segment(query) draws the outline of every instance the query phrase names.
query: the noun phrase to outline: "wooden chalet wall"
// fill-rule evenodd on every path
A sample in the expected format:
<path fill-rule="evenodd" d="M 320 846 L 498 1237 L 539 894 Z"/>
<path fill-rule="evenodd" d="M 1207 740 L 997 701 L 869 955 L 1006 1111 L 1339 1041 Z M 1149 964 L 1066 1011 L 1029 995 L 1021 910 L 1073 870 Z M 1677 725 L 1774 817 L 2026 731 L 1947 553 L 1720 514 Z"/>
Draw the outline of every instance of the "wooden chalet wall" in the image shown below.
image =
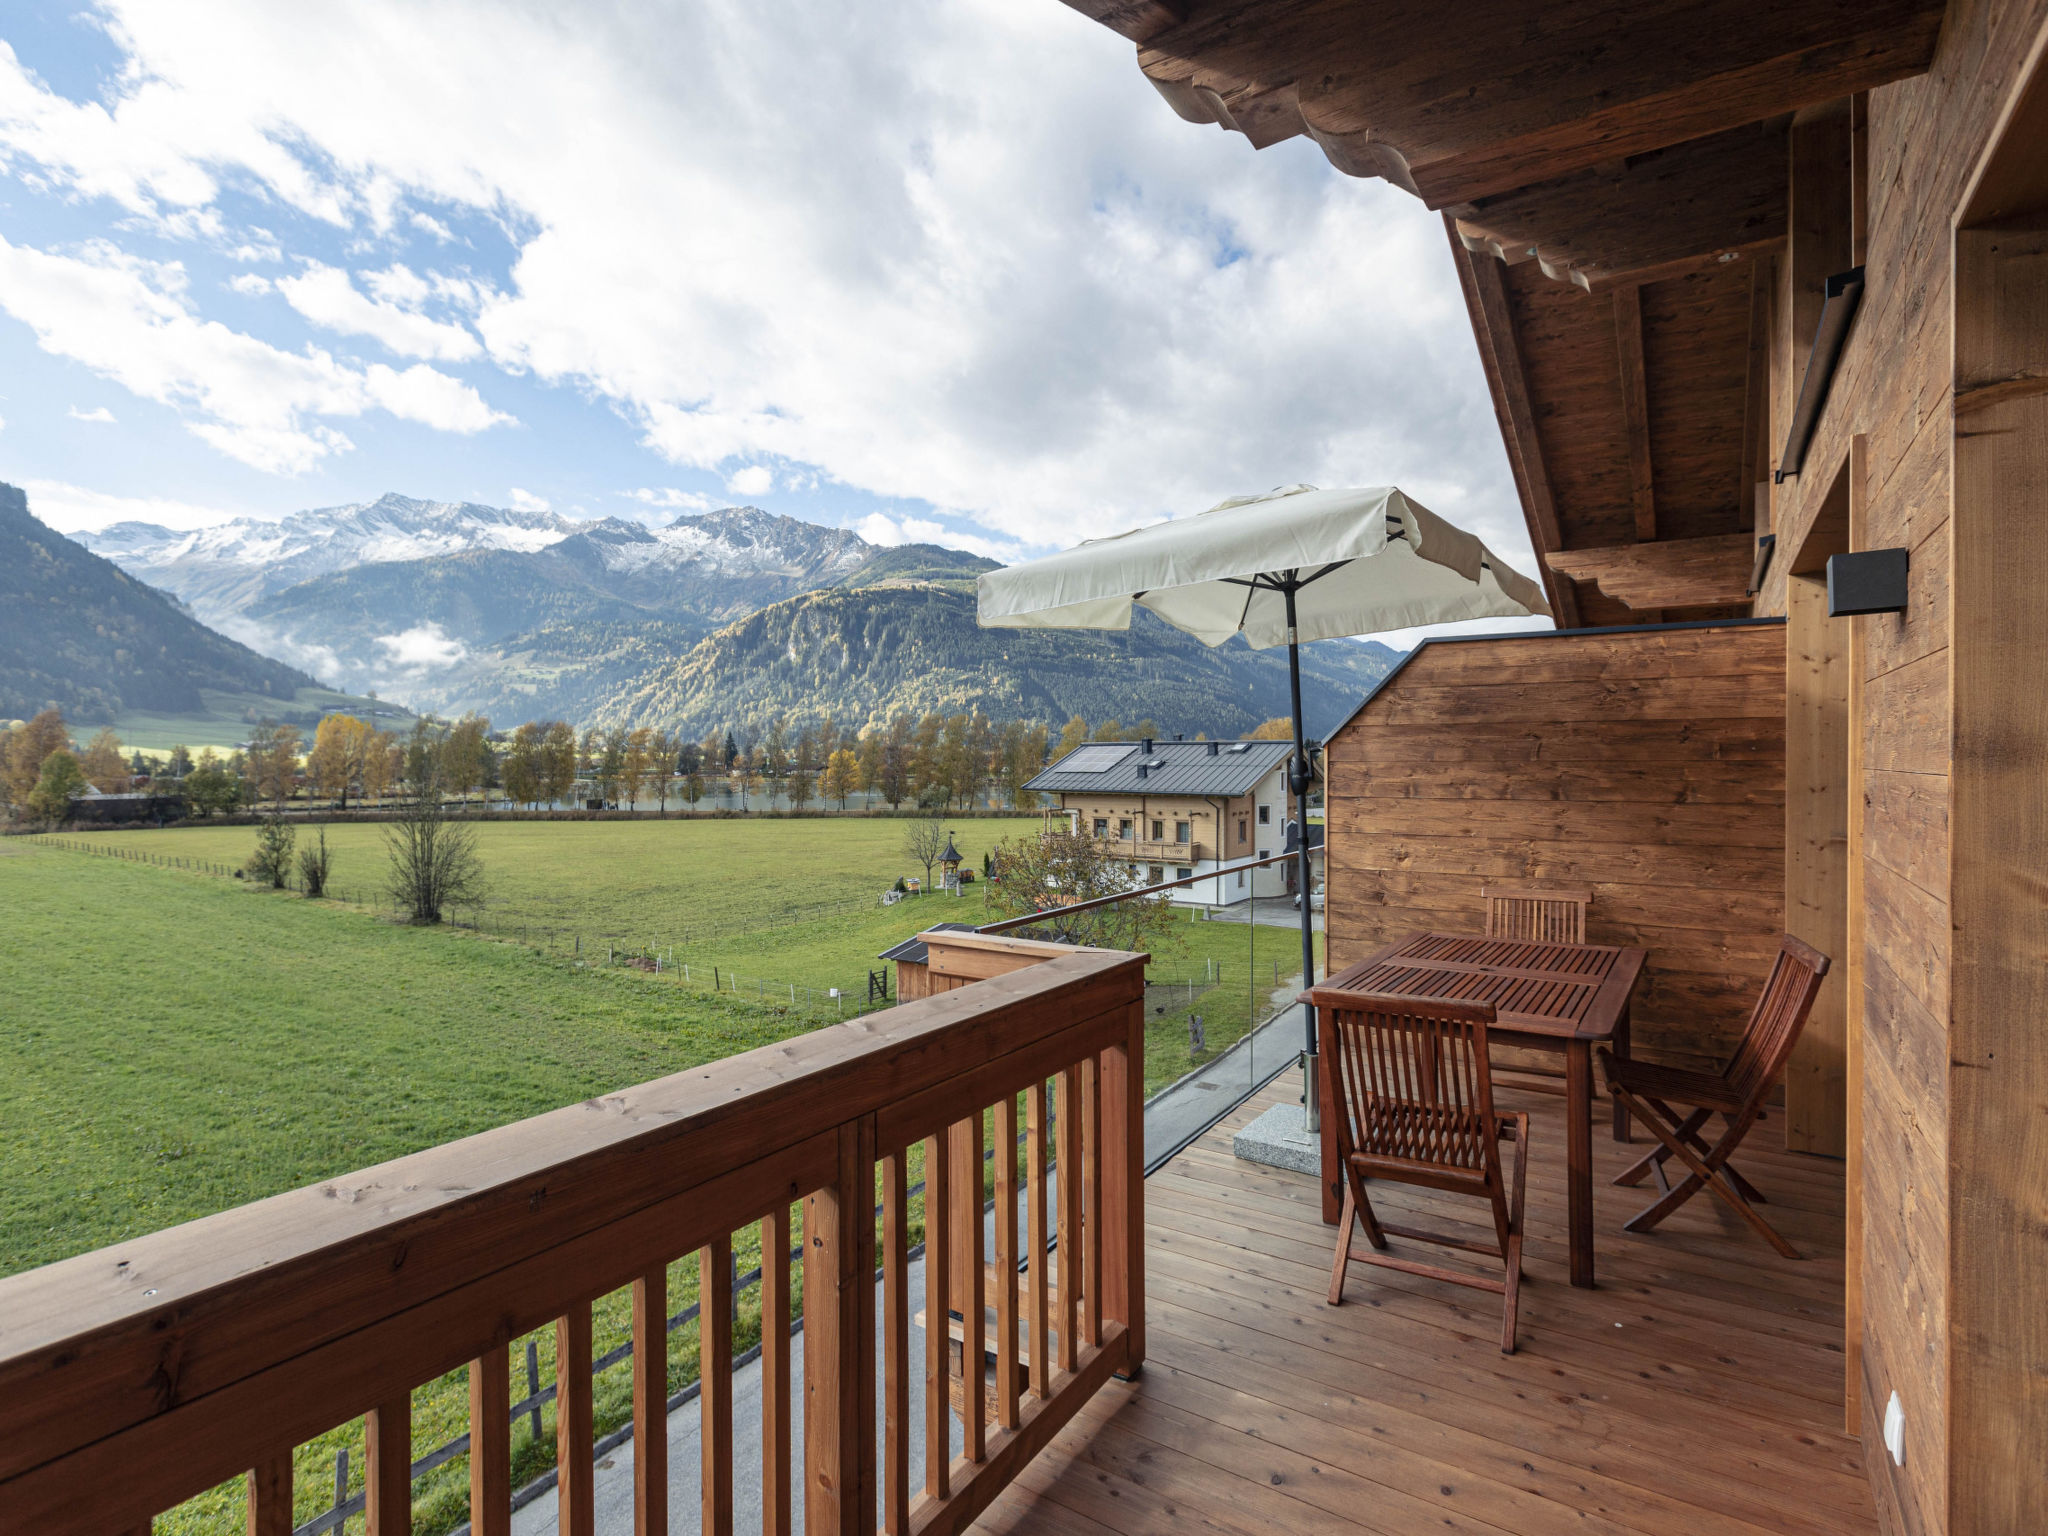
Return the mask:
<path fill-rule="evenodd" d="M 1826 626 L 1846 653 L 1851 794 L 1849 869 L 1851 1366 L 1881 1510 L 1891 1530 L 1963 1536 L 2048 1528 L 2048 1127 L 2048 893 L 2048 704 L 2047 398 L 2008 383 L 2048 373 L 2048 257 L 2042 254 L 2048 147 L 2048 2 L 1954 0 L 1929 72 L 1795 125 L 1790 246 L 1781 264 L 1772 360 L 1774 455 L 1811 336 L 1814 273 L 1864 263 L 1867 291 L 1802 473 L 1773 487 L 1758 530 L 1776 533 L 1776 556 L 1755 608 Z M 1910 550 L 1909 602 L 1904 614 L 1826 621 L 1818 576 L 1828 553 L 1884 547 Z M 2029 227 L 2031 287 L 1970 282 L 1974 224 Z M 1893 1391 L 1905 1413 L 1903 1466 L 1885 1452 L 1878 1429 Z M 2004 177 L 2005 201 L 1986 206 L 1985 185 Z"/>
<path fill-rule="evenodd" d="M 1330 740 L 1326 756 L 1329 814 L 1328 941 L 1333 971 L 1405 932 L 1431 926 L 1474 931 L 1484 922 L 1480 891 L 1490 881 L 1538 880 L 1592 887 L 1588 939 L 1646 947 L 1649 963 L 1633 1012 L 1637 1052 L 1680 1065 L 1717 1065 L 1726 1058 L 1770 965 L 1784 918 L 1784 626 L 1775 623 L 1735 622 L 1426 642 Z"/>

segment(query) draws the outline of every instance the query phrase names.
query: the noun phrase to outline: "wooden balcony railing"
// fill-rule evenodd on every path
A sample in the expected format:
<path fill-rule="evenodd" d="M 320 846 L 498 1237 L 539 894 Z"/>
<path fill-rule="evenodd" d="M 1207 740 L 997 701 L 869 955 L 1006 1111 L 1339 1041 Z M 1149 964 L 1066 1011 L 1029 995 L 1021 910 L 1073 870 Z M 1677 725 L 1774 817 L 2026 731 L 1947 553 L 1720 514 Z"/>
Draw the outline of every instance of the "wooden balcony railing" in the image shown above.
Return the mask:
<path fill-rule="evenodd" d="M 808 1532 L 948 1533 L 967 1526 L 1112 1373 L 1133 1374 L 1143 1360 L 1143 956 L 934 934 L 934 952 L 989 979 L 954 976 L 941 994 L 0 1281 L 0 1532 L 146 1533 L 155 1514 L 246 1472 L 251 1534 L 291 1531 L 293 1448 L 354 1417 L 366 1417 L 368 1531 L 391 1536 L 410 1530 L 411 1390 L 467 1363 L 471 1381 L 471 1521 L 476 1536 L 507 1532 L 510 1521 L 509 1344 L 552 1320 L 557 1335 L 560 1530 L 588 1536 L 593 1527 L 592 1300 L 631 1286 L 636 1337 L 664 1336 L 668 1263 L 701 1252 L 703 1531 L 730 1532 L 733 1508 L 730 1245 L 734 1230 L 764 1223 L 762 1455 L 764 1530 L 786 1533 L 798 1497 Z M 666 1348 L 634 1354 L 635 1531 L 667 1531 Z M 923 1382 L 911 1381 L 907 1161 L 926 1146 L 926 1296 L 945 1299 L 968 1348 L 928 1348 Z M 992 1109 L 994 1146 L 1016 1147 L 1022 1096 L 1026 1239 L 1018 1250 L 1016 1220 L 992 1222 L 994 1254 L 983 1254 L 983 1136 Z M 791 1446 L 789 1223 L 802 1205 L 803 1446 Z M 1015 1158 L 993 1158 L 997 1211 L 1017 1209 Z M 924 1435 L 924 1487 L 910 1487 L 912 1435 Z M 948 1454 L 956 1415 L 965 1451 Z"/>

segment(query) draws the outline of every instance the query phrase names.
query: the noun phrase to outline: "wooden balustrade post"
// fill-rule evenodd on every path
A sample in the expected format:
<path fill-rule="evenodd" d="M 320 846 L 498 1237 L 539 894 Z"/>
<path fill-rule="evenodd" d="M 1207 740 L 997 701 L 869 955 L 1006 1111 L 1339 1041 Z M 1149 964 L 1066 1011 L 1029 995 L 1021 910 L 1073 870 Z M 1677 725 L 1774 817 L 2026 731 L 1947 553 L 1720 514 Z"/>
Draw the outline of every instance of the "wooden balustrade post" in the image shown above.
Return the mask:
<path fill-rule="evenodd" d="M 249 1472 L 247 1480 L 247 1536 L 289 1536 L 294 1527 L 293 1490 L 293 1462 L 291 1450 L 287 1449 L 267 1459 Z"/>
<path fill-rule="evenodd" d="M 369 1536 L 409 1536 L 411 1525 L 411 1396 L 407 1392 L 374 1408 L 366 1418 L 365 1493 L 366 1528 Z"/>
<path fill-rule="evenodd" d="M 762 1524 L 763 1536 L 789 1536 L 792 1528 L 790 1374 L 790 1216 L 787 1206 L 777 1206 L 761 1222 L 762 1270 L 761 1337 L 763 1463 Z"/>
<path fill-rule="evenodd" d="M 806 1532 L 811 1536 L 862 1536 L 875 1530 L 874 1491 L 866 1471 L 874 1465 L 874 1126 L 871 1116 L 841 1126 L 835 1182 L 808 1195 L 804 1208 Z"/>
<path fill-rule="evenodd" d="M 589 1301 L 575 1304 L 556 1324 L 557 1454 L 558 1528 L 563 1536 L 595 1536 L 592 1350 L 592 1315 Z"/>
<path fill-rule="evenodd" d="M 667 1267 L 658 1264 L 636 1280 L 633 1287 L 634 1530 L 637 1536 L 664 1536 L 668 1529 L 667 1385 L 668 1373 L 667 1320 Z M 484 1536 L 480 1530 L 473 1530 L 472 1536 Z"/>
<path fill-rule="evenodd" d="M 1145 1354 L 1144 1195 L 1144 1009 L 1142 997 L 1130 1005 L 1125 1043 L 1102 1053 L 1100 1060 L 1102 1151 L 1100 1159 L 1102 1204 L 1102 1316 L 1124 1325 L 1126 1361 L 1117 1374 L 1128 1381 L 1140 1372 Z"/>
<path fill-rule="evenodd" d="M 986 1459 L 986 1339 L 982 1154 L 984 1125 L 978 1113 L 949 1127 L 948 1140 L 954 1203 L 951 1222 L 951 1292 L 945 1305 L 960 1316 L 962 1323 L 960 1402 L 964 1455 L 971 1464 Z M 942 1309 L 928 1306 L 934 1327 L 927 1331 L 945 1347 L 951 1331 Z"/>
<path fill-rule="evenodd" d="M 699 1251 L 699 1268 L 701 1512 L 699 1529 L 703 1536 L 731 1536 L 734 1511 L 732 1453 L 732 1251 L 730 1237 L 722 1237 Z"/>
<path fill-rule="evenodd" d="M 472 1536 L 509 1536 L 511 1521 L 510 1345 L 502 1343 L 470 1363 L 469 1371 L 470 1427 L 470 1527 Z"/>

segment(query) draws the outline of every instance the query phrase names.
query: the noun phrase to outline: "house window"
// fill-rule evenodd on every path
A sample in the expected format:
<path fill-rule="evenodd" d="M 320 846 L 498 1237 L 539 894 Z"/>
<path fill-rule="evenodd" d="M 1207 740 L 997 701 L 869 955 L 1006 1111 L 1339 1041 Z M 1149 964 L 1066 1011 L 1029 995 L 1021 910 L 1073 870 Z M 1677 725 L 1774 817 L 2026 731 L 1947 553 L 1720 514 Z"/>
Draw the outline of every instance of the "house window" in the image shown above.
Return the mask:
<path fill-rule="evenodd" d="M 1246 818 L 1240 817 L 1237 823 L 1237 843 L 1242 844 L 1248 840 L 1248 824 Z"/>
<path fill-rule="evenodd" d="M 1175 826 L 1175 841 L 1179 844 L 1189 844 L 1191 840 L 1191 824 L 1186 821 L 1176 821 Z"/>
<path fill-rule="evenodd" d="M 1155 842 L 1163 841 L 1164 834 L 1163 829 L 1163 821 L 1155 819 L 1151 823 L 1151 840 Z"/>
<path fill-rule="evenodd" d="M 1176 867 L 1175 874 L 1175 879 L 1186 879 L 1190 878 L 1192 874 L 1192 869 L 1185 867 Z"/>
<path fill-rule="evenodd" d="M 1096 817 L 1093 823 L 1094 835 L 1099 838 L 1107 836 L 1108 822 L 1106 818 Z"/>
<path fill-rule="evenodd" d="M 1165 877 L 1163 866 L 1157 864 L 1149 865 L 1149 878 L 1148 883 L 1155 885 L 1162 883 Z"/>
<path fill-rule="evenodd" d="M 1134 822 L 1129 818 L 1122 818 L 1119 822 L 1118 838 L 1125 841 L 1132 840 Z"/>
<path fill-rule="evenodd" d="M 1257 849 L 1256 857 L 1261 860 L 1271 857 L 1268 849 L 1264 848 Z"/>
<path fill-rule="evenodd" d="M 1240 871 L 1236 877 L 1236 888 L 1241 890 L 1245 888 L 1246 884 L 1246 877 L 1244 872 Z"/>
<path fill-rule="evenodd" d="M 1257 818 L 1259 826 L 1271 825 L 1271 805 L 1262 804 L 1257 807 Z"/>

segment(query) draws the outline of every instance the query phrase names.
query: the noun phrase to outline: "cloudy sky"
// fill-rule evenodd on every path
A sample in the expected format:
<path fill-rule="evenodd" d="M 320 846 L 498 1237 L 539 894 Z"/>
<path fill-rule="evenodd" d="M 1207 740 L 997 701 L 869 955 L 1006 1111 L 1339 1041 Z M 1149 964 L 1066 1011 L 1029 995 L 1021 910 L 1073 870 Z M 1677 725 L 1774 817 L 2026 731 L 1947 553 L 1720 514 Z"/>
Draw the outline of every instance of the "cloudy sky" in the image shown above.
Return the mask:
<path fill-rule="evenodd" d="M 747 0 L 605 6 L 398 0 L 311 7 L 232 0 L 107 0 L 8 8 L 0 32 L 0 478 L 27 485 L 39 513 L 71 529 L 134 515 L 179 525 L 404 494 L 644 518 L 740 500 L 889 539 L 915 535 L 1007 554 L 1041 550 L 1288 482 L 1400 485 L 1529 568 L 1528 548 L 1439 221 L 1401 192 L 1336 174 L 1305 139 L 1255 154 L 1240 137 L 1180 122 L 1144 82 L 1128 44 L 1054 0 L 883 0 L 846 8 Z"/>

